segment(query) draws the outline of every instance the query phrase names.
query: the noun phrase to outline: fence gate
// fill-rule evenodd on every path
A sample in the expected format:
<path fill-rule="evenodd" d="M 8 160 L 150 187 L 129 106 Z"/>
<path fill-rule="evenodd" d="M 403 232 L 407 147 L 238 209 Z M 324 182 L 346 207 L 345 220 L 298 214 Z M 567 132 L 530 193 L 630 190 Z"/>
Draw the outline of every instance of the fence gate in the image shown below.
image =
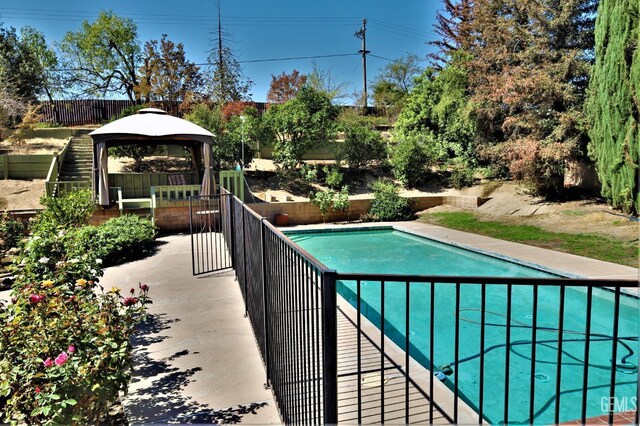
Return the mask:
<path fill-rule="evenodd" d="M 233 267 L 231 252 L 233 248 L 232 222 L 233 218 L 231 210 L 231 194 L 216 194 L 208 196 L 192 196 L 189 200 L 190 228 L 192 256 L 192 265 L 193 275 L 215 272 Z"/>

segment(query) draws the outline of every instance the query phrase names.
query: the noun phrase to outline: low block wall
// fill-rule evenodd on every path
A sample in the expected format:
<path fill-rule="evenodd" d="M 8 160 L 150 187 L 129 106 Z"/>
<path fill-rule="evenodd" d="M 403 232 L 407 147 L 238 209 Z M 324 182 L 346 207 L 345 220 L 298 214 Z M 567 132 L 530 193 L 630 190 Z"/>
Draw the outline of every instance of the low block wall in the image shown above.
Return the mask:
<path fill-rule="evenodd" d="M 252 203 L 247 205 L 257 213 L 273 223 L 275 219 L 276 214 L 287 214 L 289 217 L 289 225 L 296 225 L 322 223 L 323 218 L 318 207 L 314 206 L 309 202 L 277 202 L 275 203 Z M 476 208 L 482 203 L 482 199 L 474 196 L 425 196 L 423 197 L 410 197 L 414 211 L 418 211 L 444 204 L 449 205 L 466 208 Z M 361 215 L 366 213 L 370 210 L 373 198 L 368 199 L 360 199 L 350 200 L 350 208 L 345 212 L 338 212 L 331 210 L 326 214 L 325 222 L 332 222 L 348 220 L 357 220 Z"/>
<path fill-rule="evenodd" d="M 274 203 L 250 203 L 246 205 L 258 214 L 266 218 L 269 222 L 274 223 L 276 214 L 288 214 L 290 225 L 296 225 L 322 223 L 323 218 L 318 207 L 313 205 L 309 202 L 276 202 Z M 155 225 L 162 231 L 176 232 L 189 230 L 189 206 L 178 206 L 176 207 L 159 207 L 154 210 Z M 444 204 L 467 208 L 476 208 L 482 203 L 483 199 L 473 196 L 426 196 L 422 197 L 410 197 L 414 211 L 418 211 Z M 369 213 L 373 198 L 352 200 L 349 209 L 345 212 L 329 211 L 325 219 L 326 222 L 335 222 L 349 220 L 358 220 L 362 214 Z M 92 217 L 90 223 L 96 225 L 102 224 L 111 218 L 119 216 L 120 212 L 118 208 L 98 209 Z M 129 209 L 125 212 L 129 214 L 149 215 L 149 209 Z"/>
<path fill-rule="evenodd" d="M 179 206 L 177 207 L 168 207 L 156 208 L 154 211 L 154 221 L 156 226 L 161 231 L 166 231 L 173 232 L 189 230 L 189 206 Z M 117 206 L 106 209 L 97 209 L 90 220 L 90 224 L 95 225 L 99 225 L 114 217 L 120 216 L 120 212 Z M 148 217 L 150 212 L 148 208 L 140 209 L 127 209 L 125 214 L 134 214 Z"/>

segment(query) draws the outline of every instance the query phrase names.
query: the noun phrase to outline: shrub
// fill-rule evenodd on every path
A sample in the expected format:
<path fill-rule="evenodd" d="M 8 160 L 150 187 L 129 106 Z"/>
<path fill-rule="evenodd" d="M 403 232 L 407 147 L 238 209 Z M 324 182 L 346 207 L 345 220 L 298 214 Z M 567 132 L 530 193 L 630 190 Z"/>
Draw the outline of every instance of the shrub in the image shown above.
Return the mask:
<path fill-rule="evenodd" d="M 17 245 L 21 238 L 24 236 L 26 229 L 24 222 L 19 219 L 15 219 L 5 212 L 0 218 L 0 250 L 6 250 Z"/>
<path fill-rule="evenodd" d="M 392 150 L 390 160 L 394 176 L 406 186 L 413 187 L 423 183 L 427 175 L 430 165 L 434 163 L 434 159 L 435 155 L 429 147 L 425 140 L 421 137 L 407 136 L 402 139 Z"/>
<path fill-rule="evenodd" d="M 343 125 L 344 139 L 339 155 L 348 165 L 352 170 L 359 170 L 372 164 L 373 162 L 385 160 L 387 154 L 386 145 L 380 133 L 376 131 L 367 125 L 350 123 Z"/>
<path fill-rule="evenodd" d="M 394 184 L 389 182 L 378 181 L 373 184 L 374 196 L 374 200 L 368 215 L 363 218 L 363 220 L 390 221 L 413 220 L 415 216 L 411 208 L 409 200 L 399 196 L 398 189 Z"/>
<path fill-rule="evenodd" d="M 307 184 L 311 184 L 317 182 L 317 170 L 312 166 L 305 164 L 300 168 L 300 174 L 302 178 Z"/>
<path fill-rule="evenodd" d="M 333 209 L 338 211 L 347 212 L 347 219 L 349 219 L 348 209 L 350 205 L 349 194 L 348 192 L 349 188 L 346 184 L 340 191 L 341 192 L 336 193 L 335 198 L 333 201 Z"/>
<path fill-rule="evenodd" d="M 323 219 L 323 222 L 326 221 L 326 215 L 332 205 L 335 192 L 329 188 L 328 190 L 319 191 L 314 193 L 311 197 L 311 203 L 315 206 L 319 208 Z"/>
<path fill-rule="evenodd" d="M 325 183 L 329 188 L 334 189 L 338 189 L 343 182 L 344 176 L 338 169 L 339 168 L 326 166 L 322 169 L 325 174 Z"/>
<path fill-rule="evenodd" d="M 344 185 L 338 193 L 331 189 L 321 191 L 311 194 L 310 198 L 313 205 L 319 208 L 324 221 L 326 221 L 326 215 L 331 207 L 336 211 L 341 211 L 346 212 L 350 205 L 348 190 L 348 186 Z"/>
<path fill-rule="evenodd" d="M 463 160 L 457 159 L 450 162 L 451 173 L 449 179 L 450 183 L 454 188 L 459 189 L 473 185 L 474 181 L 474 169 L 470 163 Z"/>
<path fill-rule="evenodd" d="M 140 258 L 148 254 L 152 251 L 156 234 L 155 229 L 150 220 L 133 215 L 125 215 L 110 219 L 101 226 L 87 226 L 77 231 L 73 246 L 67 247 L 67 251 L 73 255 L 77 256 L 87 252 L 94 253 L 96 257 L 101 258 L 105 266 L 109 266 Z"/>
<path fill-rule="evenodd" d="M 80 226 L 86 224 L 91 217 L 95 209 L 95 201 L 90 190 L 81 190 L 68 193 L 63 197 L 58 198 L 48 197 L 42 197 L 40 203 L 46 208 L 36 218 L 31 227 L 32 232 L 35 234 L 49 230 L 52 231 L 57 231 L 61 229 L 68 229 Z"/>

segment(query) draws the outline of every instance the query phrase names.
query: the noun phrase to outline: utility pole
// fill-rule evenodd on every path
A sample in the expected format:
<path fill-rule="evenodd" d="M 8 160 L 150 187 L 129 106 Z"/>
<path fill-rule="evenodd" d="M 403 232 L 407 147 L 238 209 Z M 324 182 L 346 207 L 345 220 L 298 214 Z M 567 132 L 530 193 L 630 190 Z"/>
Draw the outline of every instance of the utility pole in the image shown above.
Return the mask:
<path fill-rule="evenodd" d="M 362 49 L 357 51 L 362 54 L 363 70 L 363 86 L 364 108 L 366 114 L 368 104 L 367 81 L 367 76 L 366 55 L 371 52 L 366 49 L 366 29 L 367 19 L 363 19 L 362 24 L 362 28 L 355 33 L 356 37 L 362 40 Z"/>

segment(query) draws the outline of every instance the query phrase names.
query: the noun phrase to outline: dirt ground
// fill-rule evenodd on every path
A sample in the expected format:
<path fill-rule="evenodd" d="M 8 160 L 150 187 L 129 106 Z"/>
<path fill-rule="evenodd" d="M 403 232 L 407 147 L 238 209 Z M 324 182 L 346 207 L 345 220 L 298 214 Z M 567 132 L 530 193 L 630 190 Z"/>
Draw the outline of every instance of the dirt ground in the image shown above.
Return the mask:
<path fill-rule="evenodd" d="M 18 180 L 11 179 L 7 180 L 0 180 L 0 210 L 26 210 L 43 208 L 39 202 L 40 198 L 45 194 L 45 188 L 44 179 L 24 180 Z M 6 140 L 0 141 L 0 154 L 18 154 L 25 155 L 48 154 L 61 151 L 67 141 L 66 139 L 35 138 L 22 142 L 17 142 Z"/>
<path fill-rule="evenodd" d="M 33 154 L 31 155 L 40 154 L 49 154 L 61 151 L 67 141 L 66 139 L 34 138 L 19 142 L 4 140 L 0 141 L 0 154 Z"/>

